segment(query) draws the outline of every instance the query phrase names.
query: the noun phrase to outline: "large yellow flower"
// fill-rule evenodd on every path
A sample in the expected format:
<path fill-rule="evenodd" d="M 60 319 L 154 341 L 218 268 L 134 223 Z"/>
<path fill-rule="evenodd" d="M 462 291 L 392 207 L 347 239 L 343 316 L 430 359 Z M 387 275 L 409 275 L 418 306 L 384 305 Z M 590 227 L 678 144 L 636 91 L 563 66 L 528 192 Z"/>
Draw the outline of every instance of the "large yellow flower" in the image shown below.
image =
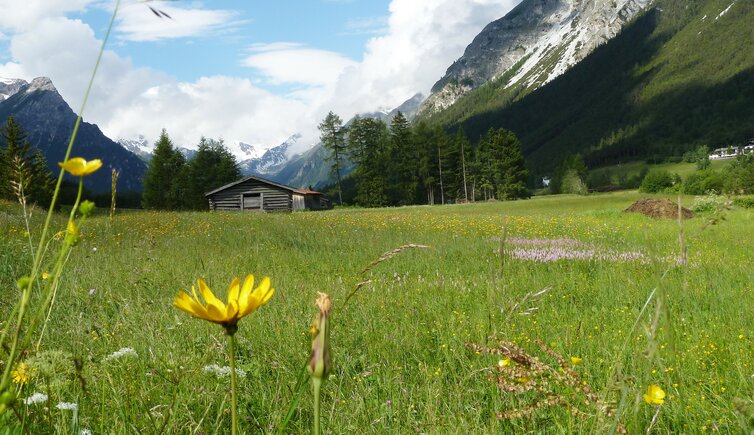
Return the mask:
<path fill-rule="evenodd" d="M 663 404 L 666 396 L 666 394 L 662 388 L 657 385 L 653 384 L 648 386 L 647 391 L 643 396 L 644 400 L 649 404 L 658 406 Z"/>
<path fill-rule="evenodd" d="M 11 372 L 11 376 L 13 383 L 20 384 L 25 384 L 29 381 L 30 375 L 30 370 L 27 364 L 23 362 L 21 362 L 16 365 L 15 369 Z"/>
<path fill-rule="evenodd" d="M 273 295 L 274 289 L 270 287 L 270 281 L 268 277 L 264 277 L 258 286 L 254 289 L 254 275 L 248 275 L 241 286 L 238 278 L 234 278 L 229 288 L 227 305 L 216 297 L 208 286 L 202 279 L 198 279 L 198 287 L 204 302 L 198 296 L 193 285 L 191 290 L 193 297 L 182 290 L 174 300 L 174 305 L 194 317 L 222 325 L 228 330 L 229 334 L 235 333 L 235 327 L 240 319 L 256 310 L 267 302 Z"/>
<path fill-rule="evenodd" d="M 102 166 L 102 162 L 100 159 L 96 159 L 88 161 L 80 157 L 76 157 L 67 160 L 66 162 L 60 162 L 59 166 L 70 173 L 75 176 L 86 176 L 96 171 Z"/>

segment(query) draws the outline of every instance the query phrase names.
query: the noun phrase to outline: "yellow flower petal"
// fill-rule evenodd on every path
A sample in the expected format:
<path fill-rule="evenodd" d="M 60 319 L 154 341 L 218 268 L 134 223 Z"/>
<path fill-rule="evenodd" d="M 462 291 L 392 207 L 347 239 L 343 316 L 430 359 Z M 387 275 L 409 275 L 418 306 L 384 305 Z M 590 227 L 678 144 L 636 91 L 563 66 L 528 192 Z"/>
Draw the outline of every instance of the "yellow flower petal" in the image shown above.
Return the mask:
<path fill-rule="evenodd" d="M 250 274 L 245 279 L 241 291 L 239 298 L 239 309 L 240 313 L 246 312 L 248 305 L 249 297 L 253 290 L 254 280 L 255 282 L 254 276 Z M 241 314 L 242 317 L 245 314 Z"/>
<path fill-rule="evenodd" d="M 647 391 L 643 396 L 644 400 L 649 404 L 658 406 L 663 404 L 666 394 L 659 385 L 652 384 L 648 386 Z"/>
<path fill-rule="evenodd" d="M 100 159 L 95 159 L 87 162 L 84 158 L 78 157 L 70 158 L 65 162 L 60 162 L 59 166 L 68 172 L 75 176 L 86 176 L 98 170 L 103 165 Z"/>
<path fill-rule="evenodd" d="M 195 317 L 210 321 L 224 326 L 229 334 L 235 333 L 237 324 L 240 319 L 266 303 L 274 293 L 274 289 L 270 288 L 270 279 L 265 277 L 257 288 L 253 289 L 254 279 L 253 275 L 249 275 L 245 278 L 242 287 L 238 278 L 234 278 L 229 287 L 227 304 L 216 297 L 203 279 L 197 279 L 199 294 L 195 286 L 190 287 L 192 296 L 181 290 L 173 303 L 177 308 Z"/>
<path fill-rule="evenodd" d="M 223 302 L 216 298 L 212 291 L 202 279 L 198 279 L 198 283 L 199 289 L 201 294 L 208 306 L 214 306 L 221 311 L 225 311 L 225 305 Z"/>
<path fill-rule="evenodd" d="M 230 286 L 228 294 L 228 303 L 235 302 L 237 303 L 239 295 L 240 290 L 239 289 L 240 286 L 239 279 L 235 277 Z"/>

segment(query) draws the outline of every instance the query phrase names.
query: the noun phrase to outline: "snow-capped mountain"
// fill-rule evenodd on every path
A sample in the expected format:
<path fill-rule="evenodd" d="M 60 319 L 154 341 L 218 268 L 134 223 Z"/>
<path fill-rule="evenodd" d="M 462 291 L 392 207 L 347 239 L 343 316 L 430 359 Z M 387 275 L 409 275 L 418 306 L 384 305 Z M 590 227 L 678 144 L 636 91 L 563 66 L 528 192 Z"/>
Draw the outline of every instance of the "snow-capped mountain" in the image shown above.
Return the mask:
<path fill-rule="evenodd" d="M 127 150 L 135 154 L 147 163 L 152 158 L 153 146 L 146 137 L 142 135 L 139 135 L 131 139 L 118 139 L 117 143 Z"/>
<path fill-rule="evenodd" d="M 19 79 L 4 78 L 0 77 L 0 103 L 15 94 L 28 84 L 25 80 Z"/>
<path fill-rule="evenodd" d="M 535 89 L 551 81 L 583 59 L 597 47 L 617 35 L 626 23 L 649 5 L 654 0 L 525 0 L 504 17 L 489 24 L 472 42 L 466 49 L 464 55 L 449 67 L 444 77 L 433 86 L 432 93 L 421 109 L 422 113 L 432 114 L 448 107 L 465 94 L 491 80 L 503 77 L 505 88 L 517 85 L 530 89 Z"/>
<path fill-rule="evenodd" d="M 239 163 L 242 173 L 246 175 L 263 175 L 273 173 L 280 169 L 281 165 L 285 164 L 289 159 L 289 150 L 303 137 L 299 134 L 294 134 L 281 144 L 267 150 L 261 157 L 244 160 Z"/>

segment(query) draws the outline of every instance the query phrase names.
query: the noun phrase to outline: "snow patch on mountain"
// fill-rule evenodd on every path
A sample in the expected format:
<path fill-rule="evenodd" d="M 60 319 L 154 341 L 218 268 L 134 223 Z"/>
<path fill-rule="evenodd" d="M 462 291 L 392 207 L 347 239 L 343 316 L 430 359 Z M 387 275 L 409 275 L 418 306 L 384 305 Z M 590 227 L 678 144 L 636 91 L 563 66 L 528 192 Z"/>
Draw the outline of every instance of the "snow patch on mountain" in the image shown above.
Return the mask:
<path fill-rule="evenodd" d="M 736 2 L 734 1 L 718 15 L 718 16 L 714 19 L 717 20 L 727 14 L 731 8 Z"/>
<path fill-rule="evenodd" d="M 151 159 L 154 148 L 148 139 L 144 135 L 139 135 L 130 139 L 118 139 L 117 143 L 127 150 L 135 154 L 143 160 L 147 161 Z"/>
<path fill-rule="evenodd" d="M 6 78 L 0 77 L 0 102 L 4 101 L 14 95 L 21 90 L 24 86 L 28 85 L 27 81 L 20 79 Z"/>
<path fill-rule="evenodd" d="M 466 49 L 464 55 L 448 68 L 445 76 L 434 85 L 432 94 L 423 105 L 422 111 L 432 113 L 445 109 L 467 93 L 489 81 L 507 74 L 511 75 L 505 86 L 521 85 L 526 88 L 535 89 L 555 79 L 584 58 L 594 49 L 617 35 L 626 23 L 648 6 L 653 0 L 525 0 L 505 16 L 489 24 Z"/>
<path fill-rule="evenodd" d="M 302 138 L 301 134 L 295 134 L 279 145 L 266 150 L 260 157 L 252 158 L 240 161 L 239 165 L 243 174 L 248 175 L 263 175 L 275 173 L 290 159 L 290 151 L 297 145 L 298 141 Z"/>

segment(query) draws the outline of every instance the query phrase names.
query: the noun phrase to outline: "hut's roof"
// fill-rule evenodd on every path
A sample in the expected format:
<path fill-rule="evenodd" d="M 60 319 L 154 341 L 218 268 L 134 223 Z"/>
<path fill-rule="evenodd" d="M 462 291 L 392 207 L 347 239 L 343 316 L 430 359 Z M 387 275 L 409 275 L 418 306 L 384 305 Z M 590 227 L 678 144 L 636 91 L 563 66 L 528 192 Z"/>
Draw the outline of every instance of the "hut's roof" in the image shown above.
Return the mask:
<path fill-rule="evenodd" d="M 296 193 L 307 194 L 320 194 L 322 193 L 307 189 L 299 189 L 279 183 L 266 179 L 254 176 L 248 176 L 233 182 L 225 185 L 206 193 L 205 192 L 205 197 L 210 196 L 218 192 L 222 191 L 226 189 L 242 183 L 249 180 L 254 180 Z"/>

